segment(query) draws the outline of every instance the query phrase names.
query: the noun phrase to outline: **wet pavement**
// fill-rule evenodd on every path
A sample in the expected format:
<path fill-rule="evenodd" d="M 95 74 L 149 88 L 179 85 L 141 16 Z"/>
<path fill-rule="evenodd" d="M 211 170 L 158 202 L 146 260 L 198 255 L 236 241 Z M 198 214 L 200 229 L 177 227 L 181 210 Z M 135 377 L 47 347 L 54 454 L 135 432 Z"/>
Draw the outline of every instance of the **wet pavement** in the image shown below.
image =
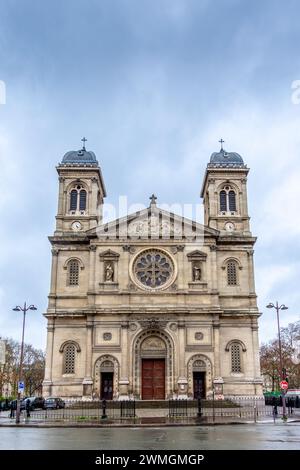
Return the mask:
<path fill-rule="evenodd" d="M 33 428 L 0 427 L 0 449 L 15 450 L 75 449 L 90 450 L 113 450 L 117 449 L 124 450 L 136 449 L 141 450 L 155 450 L 164 449 L 176 450 L 180 449 L 191 450 L 224 450 L 228 449 L 241 450 L 251 449 L 264 450 L 300 450 L 300 423 L 286 423 L 278 422 L 274 424 L 251 424 L 183 427 L 129 428 Z"/>

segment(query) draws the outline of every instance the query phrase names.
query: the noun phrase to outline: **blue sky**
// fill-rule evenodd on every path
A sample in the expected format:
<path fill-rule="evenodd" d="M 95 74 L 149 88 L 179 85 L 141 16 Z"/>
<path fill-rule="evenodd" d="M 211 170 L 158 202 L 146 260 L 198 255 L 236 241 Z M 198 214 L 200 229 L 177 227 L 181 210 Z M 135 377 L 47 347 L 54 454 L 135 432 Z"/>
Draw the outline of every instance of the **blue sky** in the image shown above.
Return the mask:
<path fill-rule="evenodd" d="M 0 78 L 6 85 L 6 104 L 0 104 L 0 158 L 2 182 L 0 204 L 0 335 L 21 338 L 21 317 L 10 308 L 26 300 L 37 305 L 40 310 L 28 314 L 26 340 L 38 347 L 45 347 L 46 323 L 41 314 L 46 310 L 50 278 L 50 247 L 47 236 L 53 233 L 57 203 L 57 178 L 55 167 L 66 151 L 80 148 L 82 135 L 88 137 L 87 148 L 95 152 L 102 168 L 108 193 L 107 203 L 116 203 L 120 195 L 127 195 L 130 203 L 148 203 L 149 194 L 157 193 L 160 203 L 197 203 L 205 168 L 211 153 L 219 148 L 218 140 L 223 136 L 226 150 L 240 153 L 250 168 L 248 189 L 252 231 L 258 238 L 255 255 L 256 279 L 259 307 L 264 314 L 260 321 L 260 340 L 265 341 L 276 335 L 275 311 L 265 310 L 266 302 L 279 300 L 289 306 L 287 313 L 282 312 L 282 325 L 299 319 L 300 297 L 298 283 L 300 268 L 299 246 L 300 224 L 298 220 L 300 193 L 300 106 L 293 98 L 292 82 L 300 79 L 300 54 L 299 2 L 295 1 L 187 0 L 53 0 L 49 2 L 5 0 L 1 2 L 0 29 Z"/>

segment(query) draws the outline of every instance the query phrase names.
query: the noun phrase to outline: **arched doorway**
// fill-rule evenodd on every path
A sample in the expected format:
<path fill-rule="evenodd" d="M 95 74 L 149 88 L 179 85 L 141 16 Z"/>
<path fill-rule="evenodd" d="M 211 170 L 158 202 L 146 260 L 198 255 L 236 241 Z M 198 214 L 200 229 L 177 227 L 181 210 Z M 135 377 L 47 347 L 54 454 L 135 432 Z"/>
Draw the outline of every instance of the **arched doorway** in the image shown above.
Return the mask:
<path fill-rule="evenodd" d="M 104 355 L 97 360 L 95 364 L 95 374 L 94 395 L 101 399 L 110 400 L 117 398 L 118 394 L 118 386 L 119 364 L 117 360 L 112 356 L 108 355 Z"/>
<path fill-rule="evenodd" d="M 211 393 L 212 387 L 212 368 L 210 360 L 206 356 L 199 354 L 191 357 L 188 363 L 188 392 L 189 396 L 196 399 L 199 398 L 206 398 Z"/>
<path fill-rule="evenodd" d="M 133 383 L 135 396 L 144 400 L 155 400 L 164 399 L 171 395 L 173 387 L 173 354 L 172 341 L 164 332 L 152 330 L 146 331 L 139 335 L 135 342 L 134 349 L 134 379 Z"/>

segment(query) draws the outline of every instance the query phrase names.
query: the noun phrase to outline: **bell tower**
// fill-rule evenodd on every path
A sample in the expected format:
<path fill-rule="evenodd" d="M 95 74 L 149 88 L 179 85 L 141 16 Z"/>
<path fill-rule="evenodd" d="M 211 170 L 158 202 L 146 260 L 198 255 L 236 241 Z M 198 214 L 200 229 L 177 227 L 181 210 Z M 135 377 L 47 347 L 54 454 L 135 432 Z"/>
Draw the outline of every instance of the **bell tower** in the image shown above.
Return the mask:
<path fill-rule="evenodd" d="M 70 151 L 65 154 L 61 162 L 57 167 L 57 171 L 59 176 L 59 186 L 58 209 L 56 220 L 56 235 L 67 232 L 79 232 L 88 230 L 98 225 L 102 219 L 102 213 L 103 203 L 106 192 L 102 173 L 95 155 L 92 151 L 87 151 L 85 147 L 86 139 L 82 138 L 83 146 L 79 151 Z"/>
<path fill-rule="evenodd" d="M 201 194 L 204 205 L 204 224 L 222 232 L 237 233 L 245 235 L 251 235 L 250 231 L 247 201 L 247 176 L 250 169 L 245 165 L 241 156 L 235 152 L 227 152 L 223 147 L 224 140 L 220 139 L 221 147 L 220 152 L 214 152 L 211 156 L 210 161 L 207 166 L 202 187 Z"/>

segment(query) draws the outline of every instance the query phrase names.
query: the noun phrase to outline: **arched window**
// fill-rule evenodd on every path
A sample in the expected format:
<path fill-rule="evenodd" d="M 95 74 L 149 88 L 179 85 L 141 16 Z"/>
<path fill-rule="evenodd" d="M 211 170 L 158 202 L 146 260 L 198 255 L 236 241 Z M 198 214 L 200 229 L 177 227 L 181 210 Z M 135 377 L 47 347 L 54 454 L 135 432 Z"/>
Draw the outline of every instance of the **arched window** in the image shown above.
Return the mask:
<path fill-rule="evenodd" d="M 220 193 L 220 211 L 222 212 L 226 212 L 227 210 L 227 200 L 226 202 L 227 197 L 226 193 L 223 189 Z"/>
<path fill-rule="evenodd" d="M 84 211 L 86 210 L 86 206 L 87 194 L 85 190 L 83 189 L 81 189 L 80 192 L 80 196 L 79 209 L 80 211 Z"/>
<path fill-rule="evenodd" d="M 70 210 L 75 211 L 76 211 L 77 207 L 77 204 L 78 194 L 76 189 L 73 189 L 70 194 Z"/>
<path fill-rule="evenodd" d="M 231 260 L 227 262 L 227 283 L 229 286 L 236 285 L 238 280 L 237 277 L 237 262 L 233 260 Z"/>
<path fill-rule="evenodd" d="M 66 374 L 71 374 L 75 373 L 75 364 L 76 350 L 76 346 L 72 343 L 67 343 L 64 348 L 63 365 L 63 373 Z"/>
<path fill-rule="evenodd" d="M 229 211 L 231 212 L 235 212 L 236 210 L 236 196 L 234 191 L 232 190 L 230 190 L 228 194 L 229 204 Z"/>
<path fill-rule="evenodd" d="M 242 372 L 241 357 L 241 347 L 239 343 L 232 343 L 231 348 L 231 372 L 236 373 L 240 373 Z"/>
<path fill-rule="evenodd" d="M 236 202 L 236 194 L 234 190 L 229 186 L 225 186 L 220 192 L 220 212 L 235 212 L 237 211 Z"/>
<path fill-rule="evenodd" d="M 79 184 L 72 188 L 70 192 L 70 211 L 73 212 L 79 211 L 82 212 L 86 211 L 87 207 L 87 193 L 83 186 Z"/>
<path fill-rule="evenodd" d="M 68 262 L 67 280 L 67 284 L 70 286 L 78 286 L 79 284 L 79 261 L 75 259 L 73 259 Z"/>

